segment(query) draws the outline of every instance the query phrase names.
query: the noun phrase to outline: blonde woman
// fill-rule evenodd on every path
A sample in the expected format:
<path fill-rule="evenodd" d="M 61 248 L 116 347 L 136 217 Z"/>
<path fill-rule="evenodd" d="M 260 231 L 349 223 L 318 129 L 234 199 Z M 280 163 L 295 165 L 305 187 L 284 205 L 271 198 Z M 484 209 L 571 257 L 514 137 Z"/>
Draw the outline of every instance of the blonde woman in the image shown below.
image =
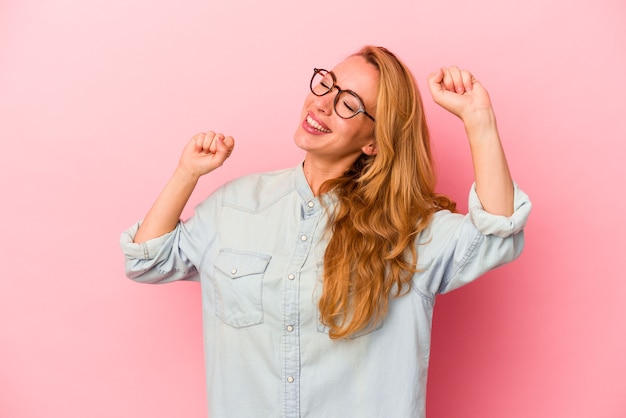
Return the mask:
<path fill-rule="evenodd" d="M 199 178 L 221 166 L 234 149 L 234 138 L 213 132 L 198 133 L 187 143 L 175 172 L 144 220 L 122 234 L 121 244 L 127 258 L 127 275 L 138 282 L 156 283 L 190 279 L 202 283 L 208 404 L 211 417 L 425 417 L 425 393 L 435 295 L 458 288 L 496 267 L 517 258 L 523 247 L 523 228 L 531 207 L 527 196 L 513 183 L 504 155 L 488 93 L 470 72 L 453 67 L 440 69 L 429 77 L 428 85 L 434 101 L 460 118 L 466 129 L 474 165 L 475 183 L 469 193 L 469 215 L 456 214 L 453 201 L 434 192 L 436 183 L 428 133 L 419 91 L 409 70 L 397 57 L 384 48 L 367 46 L 330 70 L 315 69 L 294 138 L 296 145 L 306 152 L 304 161 L 293 168 L 243 177 L 223 185 L 196 208 L 195 215 L 185 222 L 178 220 Z"/>

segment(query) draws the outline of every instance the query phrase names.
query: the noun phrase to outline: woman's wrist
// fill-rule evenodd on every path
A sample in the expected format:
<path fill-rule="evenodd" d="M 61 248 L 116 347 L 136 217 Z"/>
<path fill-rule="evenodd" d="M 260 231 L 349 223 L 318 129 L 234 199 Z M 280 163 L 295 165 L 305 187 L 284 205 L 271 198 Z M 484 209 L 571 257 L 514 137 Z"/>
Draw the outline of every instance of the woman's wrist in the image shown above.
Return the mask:
<path fill-rule="evenodd" d="M 175 170 L 173 177 L 176 181 L 186 184 L 191 184 L 195 185 L 198 181 L 201 175 L 196 174 L 192 171 L 186 168 L 179 165 Z"/>
<path fill-rule="evenodd" d="M 497 131 L 497 127 L 495 115 L 492 109 L 490 108 L 485 110 L 475 111 L 462 117 L 465 128 L 468 133 L 476 132 L 476 133 L 492 131 L 492 130 Z"/>

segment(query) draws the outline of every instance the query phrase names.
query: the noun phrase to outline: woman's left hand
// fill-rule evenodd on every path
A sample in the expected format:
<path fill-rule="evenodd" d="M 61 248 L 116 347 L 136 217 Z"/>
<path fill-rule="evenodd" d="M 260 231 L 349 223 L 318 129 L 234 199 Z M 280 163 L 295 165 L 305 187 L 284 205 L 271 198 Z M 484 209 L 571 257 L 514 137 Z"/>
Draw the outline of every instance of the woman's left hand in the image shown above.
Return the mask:
<path fill-rule="evenodd" d="M 491 102 L 487 91 L 469 71 L 460 69 L 454 66 L 442 68 L 429 76 L 428 81 L 429 88 L 434 101 L 445 109 L 462 119 L 465 123 L 476 122 L 483 118 L 492 118 L 493 114 Z"/>

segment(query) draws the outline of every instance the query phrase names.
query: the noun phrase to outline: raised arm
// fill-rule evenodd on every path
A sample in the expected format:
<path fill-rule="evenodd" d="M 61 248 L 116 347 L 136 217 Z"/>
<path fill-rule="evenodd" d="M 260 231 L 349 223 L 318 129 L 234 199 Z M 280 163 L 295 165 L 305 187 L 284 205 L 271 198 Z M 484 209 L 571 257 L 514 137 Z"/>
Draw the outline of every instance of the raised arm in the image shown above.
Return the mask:
<path fill-rule="evenodd" d="M 456 67 L 443 68 L 429 76 L 428 85 L 434 101 L 445 109 L 456 115 L 463 121 L 470 145 L 473 163 L 477 194 L 485 211 L 498 215 L 509 216 L 513 214 L 514 207 L 513 198 L 514 193 L 512 180 L 497 128 L 495 116 L 488 93 L 481 83 L 477 81 L 469 71 L 460 69 Z"/>
<path fill-rule="evenodd" d="M 183 210 L 200 177 L 220 167 L 230 155 L 234 147 L 234 141 L 232 137 L 212 132 L 196 134 L 187 144 L 184 149 L 175 172 L 162 191 L 142 222 L 134 238 L 134 242 L 139 243 L 158 237 L 173 230 L 176 226 Z"/>

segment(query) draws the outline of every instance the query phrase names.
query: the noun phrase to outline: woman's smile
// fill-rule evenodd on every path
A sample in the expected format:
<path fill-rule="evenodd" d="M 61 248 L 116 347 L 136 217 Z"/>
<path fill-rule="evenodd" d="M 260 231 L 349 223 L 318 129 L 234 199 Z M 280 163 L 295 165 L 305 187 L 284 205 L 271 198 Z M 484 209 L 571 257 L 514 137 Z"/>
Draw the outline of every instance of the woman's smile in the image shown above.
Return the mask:
<path fill-rule="evenodd" d="M 310 111 L 303 122 L 303 126 L 306 131 L 315 134 L 324 134 L 332 132 L 326 125 L 316 119 Z"/>

